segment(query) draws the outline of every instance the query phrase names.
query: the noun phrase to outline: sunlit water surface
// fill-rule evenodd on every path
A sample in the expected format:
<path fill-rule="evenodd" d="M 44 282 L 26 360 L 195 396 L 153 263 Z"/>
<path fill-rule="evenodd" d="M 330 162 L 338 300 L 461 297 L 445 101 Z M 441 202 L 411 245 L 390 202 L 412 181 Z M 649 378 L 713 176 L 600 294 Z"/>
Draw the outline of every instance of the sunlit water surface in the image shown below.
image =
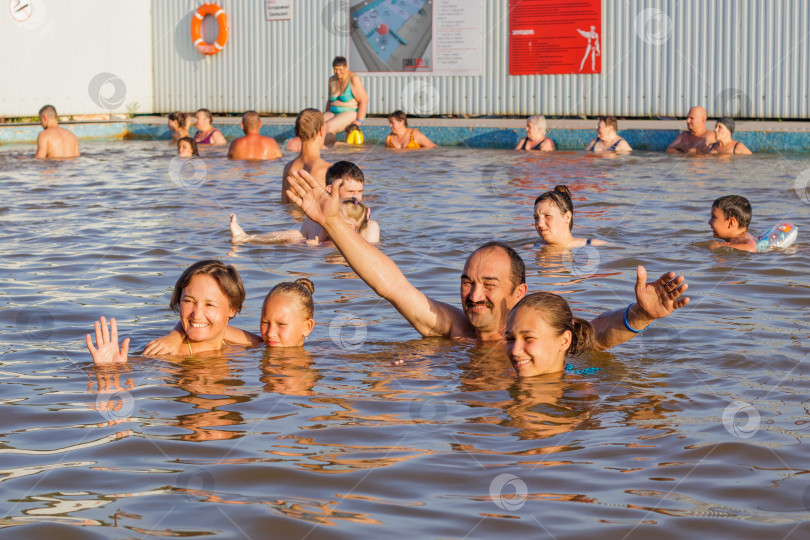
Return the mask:
<path fill-rule="evenodd" d="M 210 151 L 171 177 L 173 151 L 166 142 L 84 142 L 82 158 L 61 162 L 31 161 L 31 147 L 4 147 L 0 153 L 2 252 L 0 471 L 0 534 L 22 538 L 203 536 L 213 538 L 545 537 L 550 538 L 807 538 L 810 511 L 808 322 L 808 206 L 800 173 L 810 167 L 807 155 L 765 155 L 733 159 L 681 158 L 648 152 L 610 160 L 570 152 L 541 156 L 506 151 L 452 148 L 406 153 L 351 149 L 330 151 L 327 160 L 353 159 L 366 171 L 366 198 L 382 228 L 381 247 L 428 296 L 459 305 L 459 274 L 468 252 L 488 239 L 504 240 L 517 247 L 527 262 L 529 289 L 560 292 L 584 318 L 632 303 L 636 265 L 643 264 L 654 275 L 671 269 L 687 276 L 691 305 L 608 353 L 572 359 L 576 367 L 601 366 L 597 374 L 517 381 L 500 348 L 423 338 L 351 272 L 334 247 L 231 245 L 227 217 L 235 211 L 248 233 L 297 227 L 303 215 L 279 203 L 281 163 L 228 163 L 222 150 Z M 235 325 L 257 332 L 262 297 L 277 282 L 307 275 L 316 285 L 316 327 L 303 351 L 250 350 L 176 363 L 136 356 L 148 341 L 169 331 L 178 319 L 167 307 L 173 284 L 185 266 L 204 258 L 220 258 L 239 268 L 249 295 Z M 785 218 L 800 228 L 799 242 L 787 251 L 755 254 L 708 250 L 710 206 L 716 196 L 742 193 L 753 203 L 755 233 Z M 561 257 L 537 250 L 531 205 L 536 195 L 561 182 L 572 188 L 576 205 L 575 234 L 608 240 L 611 246 Z M 84 344 L 84 335 L 100 315 L 115 316 L 136 353 L 124 369 L 94 370 Z"/>

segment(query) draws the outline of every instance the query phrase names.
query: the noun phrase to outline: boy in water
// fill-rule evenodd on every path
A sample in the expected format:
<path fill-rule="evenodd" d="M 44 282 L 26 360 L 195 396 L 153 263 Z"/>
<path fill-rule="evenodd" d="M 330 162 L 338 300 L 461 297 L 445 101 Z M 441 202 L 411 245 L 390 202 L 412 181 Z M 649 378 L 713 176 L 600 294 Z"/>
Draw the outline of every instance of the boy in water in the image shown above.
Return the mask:
<path fill-rule="evenodd" d="M 749 201 L 744 197 L 736 195 L 727 195 L 714 201 L 709 222 L 715 237 L 723 241 L 713 241 L 709 247 L 713 249 L 721 247 L 727 247 L 750 252 L 757 252 L 756 241 L 748 231 L 748 227 L 752 216 L 752 210 Z"/>

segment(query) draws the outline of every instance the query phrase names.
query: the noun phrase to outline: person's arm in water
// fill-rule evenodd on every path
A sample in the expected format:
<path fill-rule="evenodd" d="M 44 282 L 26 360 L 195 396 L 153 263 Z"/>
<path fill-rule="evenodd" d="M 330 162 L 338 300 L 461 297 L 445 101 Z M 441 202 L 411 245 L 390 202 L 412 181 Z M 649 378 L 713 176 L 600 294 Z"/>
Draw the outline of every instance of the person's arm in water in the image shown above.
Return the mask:
<path fill-rule="evenodd" d="M 685 150 L 681 148 L 681 144 L 684 137 L 684 133 L 680 133 L 676 139 L 666 148 L 666 153 L 675 154 L 680 154 L 685 152 Z"/>
<path fill-rule="evenodd" d="M 233 160 L 235 155 L 238 144 L 239 139 L 235 139 L 235 140 L 231 142 L 228 152 L 227 157 L 229 160 Z"/>
<path fill-rule="evenodd" d="M 676 276 L 673 272 L 669 272 L 652 282 L 646 283 L 647 273 L 643 266 L 638 266 L 637 271 L 637 281 L 635 286 L 636 302 L 627 307 L 597 316 L 591 323 L 596 331 L 594 349 L 603 350 L 625 342 L 637 335 L 637 332 L 631 332 L 625 325 L 625 313 L 627 318 L 627 324 L 635 330 L 640 331 L 644 329 L 655 320 L 668 316 L 675 310 L 685 306 L 689 303 L 689 297 L 681 297 L 688 287 L 683 276 Z"/>
<path fill-rule="evenodd" d="M 48 148 L 48 144 L 49 138 L 45 131 L 39 133 L 37 140 L 37 150 L 34 157 L 36 159 L 45 159 L 47 156 Z"/>
<path fill-rule="evenodd" d="M 414 141 L 419 144 L 423 148 L 433 148 L 437 146 L 436 144 L 431 141 L 428 137 L 418 130 L 414 128 L 413 135 Z"/>
<path fill-rule="evenodd" d="M 175 354 L 186 338 L 185 332 L 181 324 L 178 322 L 174 329 L 167 335 L 153 340 L 148 343 L 143 353 L 144 356 L 158 356 Z M 256 346 L 262 343 L 261 337 L 257 335 L 229 325 L 227 325 L 224 337 L 225 342 L 229 344 L 250 347 Z"/>
<path fill-rule="evenodd" d="M 227 142 L 223 134 L 219 130 L 215 130 L 211 136 L 210 141 L 211 146 L 223 146 L 227 144 Z"/>
<path fill-rule="evenodd" d="M 626 140 L 622 139 L 618 144 L 615 151 L 617 153 L 627 153 L 632 152 L 632 148 Z"/>
<path fill-rule="evenodd" d="M 586 148 L 586 151 L 593 151 L 595 147 L 595 146 L 599 139 L 598 138 L 595 138 L 590 142 Z"/>
<path fill-rule="evenodd" d="M 523 150 L 523 147 L 527 139 L 527 137 L 525 137 L 520 139 L 517 145 L 514 149 L 517 150 Z"/>
<path fill-rule="evenodd" d="M 393 261 L 359 235 L 339 214 L 339 189 L 342 179 L 336 181 L 333 185 L 331 194 L 305 171 L 292 171 L 290 178 L 291 189 L 288 193 L 291 200 L 300 207 L 314 221 L 322 226 L 357 275 L 378 294 L 392 304 L 422 336 L 451 336 L 454 325 L 466 323 L 463 311 L 448 304 L 431 299 L 412 285 Z"/>

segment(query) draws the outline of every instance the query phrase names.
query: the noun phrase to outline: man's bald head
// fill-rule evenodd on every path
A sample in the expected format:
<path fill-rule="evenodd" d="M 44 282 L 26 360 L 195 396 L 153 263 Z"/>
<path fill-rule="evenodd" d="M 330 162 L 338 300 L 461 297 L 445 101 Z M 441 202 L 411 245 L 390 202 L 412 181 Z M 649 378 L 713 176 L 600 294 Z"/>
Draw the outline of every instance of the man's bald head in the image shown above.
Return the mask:
<path fill-rule="evenodd" d="M 55 108 L 51 105 L 44 105 L 39 111 L 38 116 L 45 118 L 53 119 L 57 118 L 57 114 Z"/>
<path fill-rule="evenodd" d="M 693 106 L 690 110 L 686 120 L 688 130 L 694 134 L 699 135 L 705 131 L 705 123 L 707 119 L 707 112 L 702 106 Z"/>

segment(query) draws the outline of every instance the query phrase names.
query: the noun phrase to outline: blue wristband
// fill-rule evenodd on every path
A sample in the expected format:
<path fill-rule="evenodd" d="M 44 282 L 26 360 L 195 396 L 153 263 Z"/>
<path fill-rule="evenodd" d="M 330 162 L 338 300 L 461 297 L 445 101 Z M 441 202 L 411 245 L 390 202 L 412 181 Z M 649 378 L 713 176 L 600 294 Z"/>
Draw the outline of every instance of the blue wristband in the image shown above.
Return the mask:
<path fill-rule="evenodd" d="M 626 309 L 624 313 L 624 317 L 623 319 L 625 328 L 629 331 L 636 334 L 640 333 L 647 329 L 649 325 L 641 330 L 637 330 L 633 328 L 629 325 L 627 317 L 629 310 L 632 305 L 631 303 Z"/>
<path fill-rule="evenodd" d="M 359 124 L 363 124 L 364 120 L 357 119 L 356 121 L 361 123 Z"/>

